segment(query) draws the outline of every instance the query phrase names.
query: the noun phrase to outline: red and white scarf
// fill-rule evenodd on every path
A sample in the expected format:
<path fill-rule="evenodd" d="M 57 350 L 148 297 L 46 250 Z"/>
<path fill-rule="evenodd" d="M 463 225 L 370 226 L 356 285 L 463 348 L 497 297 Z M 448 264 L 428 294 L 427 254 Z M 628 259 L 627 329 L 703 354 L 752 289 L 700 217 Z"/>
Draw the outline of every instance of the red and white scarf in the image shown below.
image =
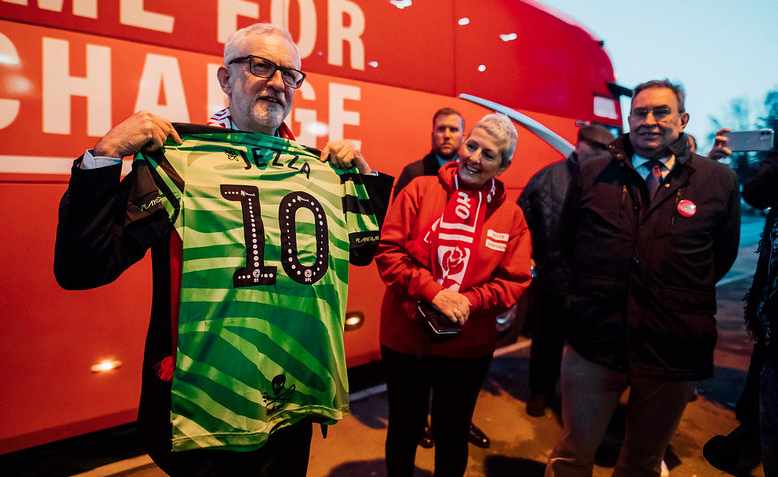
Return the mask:
<path fill-rule="evenodd" d="M 492 178 L 490 184 L 478 190 L 460 189 L 456 165 L 446 167 L 453 172 L 454 189 L 449 195 L 448 200 L 441 217 L 436 220 L 424 236 L 423 243 L 429 251 L 431 270 L 435 279 L 443 288 L 457 291 L 470 287 L 468 271 L 477 266 L 478 256 L 477 252 L 487 211 L 487 206 L 494 198 L 496 191 L 496 183 Z"/>

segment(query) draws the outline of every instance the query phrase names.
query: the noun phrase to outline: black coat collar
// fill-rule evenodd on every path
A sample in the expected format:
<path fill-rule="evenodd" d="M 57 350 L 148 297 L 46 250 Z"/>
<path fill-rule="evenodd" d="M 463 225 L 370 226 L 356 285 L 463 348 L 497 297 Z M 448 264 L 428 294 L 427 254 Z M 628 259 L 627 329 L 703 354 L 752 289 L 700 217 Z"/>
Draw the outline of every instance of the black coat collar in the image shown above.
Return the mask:
<path fill-rule="evenodd" d="M 631 159 L 634 154 L 634 150 L 629 139 L 629 133 L 624 133 L 609 145 L 608 147 L 615 159 L 626 161 L 631 167 Z M 682 133 L 676 141 L 670 144 L 668 148 L 671 153 L 675 155 L 677 164 L 685 164 L 693 155 L 689 148 L 689 142 L 687 134 Z"/>

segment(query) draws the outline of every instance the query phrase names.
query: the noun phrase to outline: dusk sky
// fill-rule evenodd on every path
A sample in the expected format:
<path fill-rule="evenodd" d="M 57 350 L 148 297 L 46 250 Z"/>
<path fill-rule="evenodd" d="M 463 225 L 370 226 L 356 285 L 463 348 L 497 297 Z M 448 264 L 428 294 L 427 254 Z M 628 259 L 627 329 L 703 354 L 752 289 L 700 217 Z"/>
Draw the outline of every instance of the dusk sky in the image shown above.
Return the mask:
<path fill-rule="evenodd" d="M 666 77 L 683 84 L 687 92 L 686 106 L 691 118 L 687 131 L 695 135 L 705 145 L 705 137 L 712 129 L 709 115 L 722 117 L 731 99 L 741 96 L 749 98 L 755 108 L 760 105 L 767 91 L 778 86 L 778 0 L 745 0 L 738 2 L 715 0 L 654 1 L 620 0 L 541 0 L 542 4 L 552 7 L 585 27 L 598 38 L 602 39 L 614 65 L 618 83 L 631 88 L 644 80 Z"/>

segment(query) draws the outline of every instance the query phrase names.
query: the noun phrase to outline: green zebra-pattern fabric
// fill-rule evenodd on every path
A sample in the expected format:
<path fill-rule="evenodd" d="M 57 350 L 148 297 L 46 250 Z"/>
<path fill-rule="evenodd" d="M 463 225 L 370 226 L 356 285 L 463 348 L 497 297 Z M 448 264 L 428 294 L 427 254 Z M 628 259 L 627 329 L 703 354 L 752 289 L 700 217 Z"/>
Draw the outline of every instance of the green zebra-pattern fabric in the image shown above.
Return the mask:
<path fill-rule="evenodd" d="M 369 197 L 355 170 L 338 170 L 319 160 L 317 153 L 286 139 L 259 134 L 210 129 L 204 132 L 182 134 L 183 144 L 165 143 L 164 154 L 138 154 L 134 160 L 146 162 L 160 190 L 160 200 L 183 243 L 182 268 L 176 363 L 172 387 L 173 451 L 215 447 L 243 452 L 263 446 L 271 432 L 309 417 L 331 425 L 348 411 L 348 387 L 343 341 L 344 318 L 347 295 L 350 240 L 379 232 L 376 216 L 361 206 Z"/>

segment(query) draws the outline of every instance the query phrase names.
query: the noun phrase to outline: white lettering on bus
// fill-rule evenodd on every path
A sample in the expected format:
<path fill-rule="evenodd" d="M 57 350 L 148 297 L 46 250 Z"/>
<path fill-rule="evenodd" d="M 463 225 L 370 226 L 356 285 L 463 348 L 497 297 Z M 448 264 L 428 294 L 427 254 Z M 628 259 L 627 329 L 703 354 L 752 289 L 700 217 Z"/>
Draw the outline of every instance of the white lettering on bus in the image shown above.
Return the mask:
<path fill-rule="evenodd" d="M 329 140 L 335 140 L 344 139 L 344 125 L 349 125 L 358 126 L 360 123 L 360 116 L 359 112 L 346 110 L 344 104 L 345 100 L 361 100 L 361 88 L 354 86 L 332 82 L 329 86 Z M 361 149 L 361 140 L 348 139 L 353 142 L 355 148 Z"/>
<path fill-rule="evenodd" d="M 79 16 L 96 19 L 97 17 L 97 0 L 73 0 L 72 11 L 74 15 Z M 49 11 L 62 12 L 64 0 L 38 0 L 37 4 L 40 9 Z M 19 5 L 28 6 L 28 0 L 4 0 L 5 2 Z"/>
<path fill-rule="evenodd" d="M 85 76 L 75 76 L 70 73 L 70 41 L 43 36 L 42 41 L 41 107 L 43 134 L 73 134 L 71 103 L 74 96 L 86 98 L 86 135 L 99 138 L 112 127 L 112 90 L 111 47 L 89 44 L 85 45 Z M 328 136 L 330 140 L 344 139 L 346 126 L 360 126 L 360 112 L 346 108 L 346 101 L 361 101 L 361 87 L 322 79 L 320 85 L 328 88 L 329 103 L 318 101 L 315 89 L 316 81 L 312 78 L 300 88 L 300 99 L 314 103 L 308 107 L 295 107 L 287 122 L 299 124 L 298 142 L 316 147 L 320 136 Z M 191 121 L 186 94 L 186 84 L 180 70 L 179 59 L 171 56 L 149 53 L 144 56 L 144 65 L 138 82 L 134 110 L 145 110 L 174 121 Z M 229 104 L 215 77 L 220 63 L 204 63 L 204 74 L 208 74 L 205 95 L 197 104 L 209 114 Z M 0 98 L 0 130 L 14 124 L 23 107 L 33 106 L 19 99 L 13 99 L 14 89 L 5 87 L 6 98 Z M 23 63 L 12 40 L 0 32 L 0 60 L 4 70 Z M 322 124 L 320 118 L 325 107 L 328 112 L 329 124 Z M 359 149 L 362 140 L 349 138 Z M 127 95 L 122 89 L 122 104 Z"/>
<path fill-rule="evenodd" d="M 344 66 L 344 49 L 348 47 L 349 57 L 347 66 L 356 70 L 365 70 L 365 47 L 362 38 L 366 28 L 366 17 L 361 7 L 352 0 L 327 0 L 327 63 L 336 66 Z M 145 10 L 145 0 L 119 0 L 119 23 L 125 25 L 172 34 L 176 20 L 174 16 Z M 218 0 L 216 20 L 217 24 L 217 41 L 223 45 L 229 36 L 238 28 L 238 17 L 260 20 L 260 7 L 257 2 L 246 0 Z M 317 4 L 322 5 L 323 0 L 296 0 L 299 20 L 296 43 L 303 59 L 312 55 L 316 49 L 318 22 Z M 270 0 L 270 21 L 288 30 L 291 0 Z M 98 19 L 98 0 L 72 0 L 72 15 Z M 62 13 L 66 0 L 37 0 L 37 4 L 40 9 Z M 28 6 L 29 0 L 0 0 L 6 3 Z"/>
<path fill-rule="evenodd" d="M 120 0 L 120 23 L 123 24 L 168 33 L 173 32 L 174 21 L 174 17 L 145 10 L 144 7 L 144 0 Z"/>
<path fill-rule="evenodd" d="M 297 0 L 299 8 L 299 37 L 296 42 L 301 58 L 307 58 L 314 50 L 316 40 L 317 24 L 317 19 L 316 8 L 313 0 Z M 291 3 L 289 0 L 272 0 L 271 5 L 271 21 L 272 23 L 289 31 L 289 10 Z"/>
<path fill-rule="evenodd" d="M 350 53 L 350 64 L 353 69 L 364 70 L 365 57 L 364 46 L 361 37 L 365 30 L 365 17 L 360 7 L 350 0 L 328 0 L 328 64 L 343 66 L 343 53 L 344 43 L 348 42 Z M 349 26 L 345 25 L 344 14 L 349 16 Z"/>
<path fill-rule="evenodd" d="M 147 54 L 139 84 L 137 99 L 134 110 L 139 111 L 144 110 L 173 121 L 184 122 L 190 122 L 184 89 L 177 58 L 169 56 L 154 54 Z M 159 104 L 160 92 L 163 92 L 166 104 Z"/>
<path fill-rule="evenodd" d="M 87 101 L 87 135 L 99 137 L 106 133 L 111 125 L 111 67 L 110 63 L 111 51 L 108 47 L 89 44 L 86 47 L 86 77 L 72 77 L 69 72 L 69 43 L 65 40 L 43 37 L 42 41 L 43 55 L 42 63 L 43 89 L 42 95 L 43 109 L 43 133 L 71 134 L 71 96 L 84 96 Z"/>
<path fill-rule="evenodd" d="M 0 98 L 0 130 L 13 123 L 18 115 L 20 108 L 20 101 L 15 99 L 10 99 Z M 4 34 L 0 32 L 0 56 L 4 65 L 19 65 L 20 61 L 17 49 L 11 40 Z"/>
<path fill-rule="evenodd" d="M 237 30 L 238 16 L 241 16 L 255 19 L 259 19 L 259 6 L 258 4 L 242 0 L 219 0 L 217 8 L 217 38 L 218 42 L 224 44 L 230 35 Z"/>

